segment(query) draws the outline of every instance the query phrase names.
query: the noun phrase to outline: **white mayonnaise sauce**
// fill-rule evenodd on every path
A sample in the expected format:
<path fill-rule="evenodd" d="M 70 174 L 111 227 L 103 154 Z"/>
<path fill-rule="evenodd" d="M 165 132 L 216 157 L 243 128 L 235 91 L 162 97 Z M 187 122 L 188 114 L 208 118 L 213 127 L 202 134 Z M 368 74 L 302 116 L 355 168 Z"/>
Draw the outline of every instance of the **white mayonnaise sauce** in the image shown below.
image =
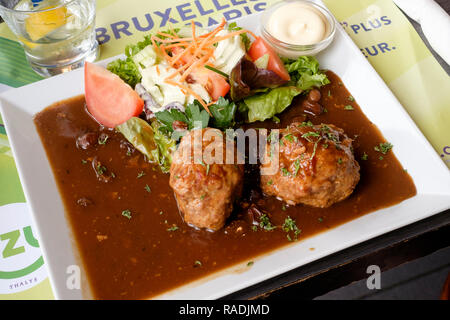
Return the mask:
<path fill-rule="evenodd" d="M 327 19 L 319 10 L 308 4 L 304 3 L 297 3 L 293 2 L 282 6 L 275 10 L 271 15 L 266 26 L 269 33 L 278 40 L 295 45 L 309 45 L 317 43 L 323 40 L 329 35 L 330 27 Z"/>

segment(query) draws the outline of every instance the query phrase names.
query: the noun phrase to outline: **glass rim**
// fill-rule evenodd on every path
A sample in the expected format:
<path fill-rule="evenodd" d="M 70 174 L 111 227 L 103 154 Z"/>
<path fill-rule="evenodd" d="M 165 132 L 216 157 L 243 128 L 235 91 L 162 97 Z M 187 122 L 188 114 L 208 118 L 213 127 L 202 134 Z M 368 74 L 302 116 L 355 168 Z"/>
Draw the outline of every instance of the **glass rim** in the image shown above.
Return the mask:
<path fill-rule="evenodd" d="M 78 1 L 80 0 L 71 0 L 64 3 L 61 3 L 54 7 L 50 8 L 43 9 L 39 10 L 17 10 L 9 8 L 6 7 L 1 4 L 0 5 L 0 9 L 14 13 L 19 14 L 27 14 L 43 12 L 49 11 L 53 10 L 58 9 L 67 5 L 71 4 L 73 2 Z"/>

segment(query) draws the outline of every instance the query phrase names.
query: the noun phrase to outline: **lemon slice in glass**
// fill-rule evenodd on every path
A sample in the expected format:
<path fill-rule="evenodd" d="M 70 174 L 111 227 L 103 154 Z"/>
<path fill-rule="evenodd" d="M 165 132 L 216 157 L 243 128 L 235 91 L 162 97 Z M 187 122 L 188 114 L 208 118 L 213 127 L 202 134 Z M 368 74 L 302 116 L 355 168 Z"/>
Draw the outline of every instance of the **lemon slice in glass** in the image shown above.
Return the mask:
<path fill-rule="evenodd" d="M 36 41 L 44 37 L 49 34 L 49 33 L 66 24 L 70 16 L 67 12 L 67 8 L 63 7 L 48 7 L 45 11 L 41 11 L 30 14 L 27 18 L 25 22 L 25 28 L 29 36 L 32 41 Z"/>

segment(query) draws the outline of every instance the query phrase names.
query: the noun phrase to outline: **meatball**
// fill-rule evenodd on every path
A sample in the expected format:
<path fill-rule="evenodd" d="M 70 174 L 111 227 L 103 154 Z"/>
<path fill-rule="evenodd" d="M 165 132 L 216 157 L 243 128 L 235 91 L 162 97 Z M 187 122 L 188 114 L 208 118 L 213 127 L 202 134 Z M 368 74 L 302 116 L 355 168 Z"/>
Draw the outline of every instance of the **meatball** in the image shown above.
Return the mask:
<path fill-rule="evenodd" d="M 185 222 L 198 228 L 204 228 L 214 231 L 221 229 L 232 211 L 235 200 L 241 196 L 243 182 L 244 166 L 236 164 L 236 148 L 233 140 L 227 143 L 222 132 L 216 129 L 207 128 L 193 130 L 183 137 L 177 150 L 174 154 L 170 172 L 170 185 L 173 189 L 177 200 L 178 206 L 184 218 Z M 196 148 L 194 141 L 202 142 L 200 148 Z"/>
<path fill-rule="evenodd" d="M 360 178 L 360 167 L 353 154 L 352 141 L 340 128 L 330 124 L 314 125 L 310 122 L 296 122 L 284 129 L 280 130 L 279 144 L 269 139 L 261 167 L 261 188 L 265 194 L 277 197 L 291 205 L 303 204 L 315 207 L 326 208 L 346 198 L 352 193 Z M 276 158 L 272 154 L 274 144 L 279 146 L 279 162 L 277 167 L 274 163 Z M 263 169 L 267 172 L 269 168 L 277 168 L 266 175 Z"/>

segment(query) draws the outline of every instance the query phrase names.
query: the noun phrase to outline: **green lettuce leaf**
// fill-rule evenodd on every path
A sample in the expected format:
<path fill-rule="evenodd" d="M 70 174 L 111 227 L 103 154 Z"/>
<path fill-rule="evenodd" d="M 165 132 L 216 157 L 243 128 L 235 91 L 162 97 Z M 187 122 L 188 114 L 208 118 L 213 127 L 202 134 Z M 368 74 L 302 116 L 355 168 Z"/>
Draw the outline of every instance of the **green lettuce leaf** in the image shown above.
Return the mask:
<path fill-rule="evenodd" d="M 280 87 L 270 90 L 269 92 L 256 95 L 249 97 L 243 100 L 243 104 L 239 104 L 240 111 L 248 110 L 248 122 L 263 121 L 272 118 L 277 114 L 282 112 L 291 104 L 294 97 L 300 94 L 302 90 L 294 86 L 286 86 L 284 87 Z"/>
<path fill-rule="evenodd" d="M 127 45 L 125 49 L 125 55 L 128 57 L 132 57 L 149 45 L 152 45 L 152 41 L 151 39 L 152 35 L 147 35 L 146 37 L 145 35 L 143 40 L 138 42 L 134 45 Z M 177 28 L 174 28 L 176 29 L 163 31 L 161 32 L 172 35 L 174 35 L 181 29 Z M 158 38 L 163 39 L 163 40 L 167 38 L 166 36 L 158 35 L 157 34 Z M 160 45 L 160 41 L 155 41 L 156 45 Z"/>
<path fill-rule="evenodd" d="M 142 41 L 140 41 L 133 45 L 126 45 L 125 51 L 126 59 L 119 59 L 115 60 L 108 64 L 107 69 L 117 75 L 128 84 L 133 88 L 135 88 L 136 84 L 140 82 L 142 77 L 137 66 L 134 62 L 132 58 L 146 47 L 152 44 L 151 35 L 146 35 Z M 173 34 L 172 30 L 169 30 L 164 33 Z M 159 35 L 160 39 L 164 39 L 167 37 Z M 155 44 L 159 45 L 158 40 Z M 173 31 L 177 32 L 178 28 Z"/>
<path fill-rule="evenodd" d="M 159 130 L 159 125 L 155 121 L 152 125 L 141 119 L 136 117 L 132 117 L 126 122 L 116 127 L 117 130 L 123 134 L 125 138 L 151 162 L 159 164 L 161 169 L 165 173 L 169 171 L 172 160 L 172 154 L 176 148 L 176 141 L 172 140 Z"/>
<path fill-rule="evenodd" d="M 241 33 L 240 36 L 245 47 L 247 52 L 249 50 L 251 43 L 251 41 L 247 34 L 248 33 Z M 228 31 L 232 31 L 230 32 L 242 30 L 242 28 L 238 26 L 236 22 L 233 22 L 228 25 Z"/>
<path fill-rule="evenodd" d="M 160 125 L 157 121 L 152 122 L 152 127 L 154 131 L 154 139 L 158 147 L 158 151 L 153 151 L 153 156 L 159 164 L 162 172 L 167 173 L 169 172 L 172 161 L 172 155 L 176 150 L 176 141 L 166 135 L 159 129 Z"/>
<path fill-rule="evenodd" d="M 152 35 L 146 35 L 143 40 L 138 42 L 134 45 L 127 45 L 125 48 L 125 54 L 126 56 L 131 58 L 132 57 L 149 45 L 152 45 L 151 36 Z"/>
<path fill-rule="evenodd" d="M 324 85 L 329 84 L 330 82 L 326 75 L 319 68 L 319 63 L 315 57 L 309 56 L 301 56 L 296 60 L 288 59 L 284 59 L 284 64 L 291 77 L 291 84 L 292 84 L 305 91 L 307 91 L 315 87 L 319 88 Z"/>
<path fill-rule="evenodd" d="M 128 84 L 133 88 L 140 82 L 142 77 L 136 65 L 130 57 L 126 58 L 128 59 L 123 60 L 119 59 L 112 62 L 108 64 L 107 69 L 117 75 Z"/>

